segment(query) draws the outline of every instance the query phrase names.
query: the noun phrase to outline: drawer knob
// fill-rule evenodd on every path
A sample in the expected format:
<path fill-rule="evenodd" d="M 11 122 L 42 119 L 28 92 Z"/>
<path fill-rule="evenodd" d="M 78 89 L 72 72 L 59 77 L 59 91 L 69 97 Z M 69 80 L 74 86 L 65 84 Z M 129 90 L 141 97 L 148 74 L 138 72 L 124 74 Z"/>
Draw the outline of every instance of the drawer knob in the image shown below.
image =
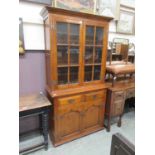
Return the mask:
<path fill-rule="evenodd" d="M 91 97 L 95 100 L 97 97 L 97 95 L 93 95 L 93 97 Z"/>
<path fill-rule="evenodd" d="M 72 104 L 76 101 L 73 99 L 71 99 L 67 101 L 71 104 Z"/>
<path fill-rule="evenodd" d="M 122 95 L 123 94 L 118 94 L 118 97 L 121 97 Z"/>

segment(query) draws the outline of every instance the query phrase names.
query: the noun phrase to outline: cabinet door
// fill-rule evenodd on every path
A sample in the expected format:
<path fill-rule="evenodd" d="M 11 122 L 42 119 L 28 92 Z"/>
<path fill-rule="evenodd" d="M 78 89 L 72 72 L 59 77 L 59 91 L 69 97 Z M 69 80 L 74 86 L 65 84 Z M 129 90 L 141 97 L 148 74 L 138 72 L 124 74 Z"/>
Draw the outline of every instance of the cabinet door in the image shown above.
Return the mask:
<path fill-rule="evenodd" d="M 76 96 L 66 97 L 59 99 L 58 100 L 58 111 L 57 116 L 58 132 L 59 138 L 62 139 L 68 136 L 72 136 L 80 132 L 81 117 L 82 105 L 80 102 L 81 102 L 81 96 L 79 95 Z"/>
<path fill-rule="evenodd" d="M 105 40 L 104 33 L 104 28 L 103 24 L 102 26 L 89 23 L 86 23 L 85 26 L 85 32 L 84 41 L 85 39 L 84 48 L 84 82 L 98 81 L 102 79 L 101 76 L 102 69 L 102 65 L 103 61 L 102 61 L 104 46 L 104 38 Z"/>
<path fill-rule="evenodd" d="M 104 107 L 105 103 L 104 105 L 103 101 L 99 100 L 101 101 L 96 101 L 97 104 L 93 103 L 84 103 L 88 105 L 88 106 L 83 113 L 82 122 L 82 130 L 86 130 L 94 127 L 101 127 L 103 126 L 104 112 Z"/>
<path fill-rule="evenodd" d="M 60 138 L 65 138 L 66 136 L 70 136 L 76 134 L 80 132 L 80 112 L 76 111 L 71 111 L 63 115 L 58 116 L 57 122 L 58 124 L 58 134 Z"/>
<path fill-rule="evenodd" d="M 80 44 L 81 30 L 81 22 L 79 21 L 73 21 L 75 20 L 68 21 L 64 19 L 56 19 L 55 23 L 56 27 L 56 50 L 57 56 L 56 60 L 57 64 L 57 79 L 59 87 L 61 87 L 61 85 L 68 87 L 70 85 L 79 84 L 80 80 L 79 81 L 80 73 L 80 54 L 81 48 Z"/>

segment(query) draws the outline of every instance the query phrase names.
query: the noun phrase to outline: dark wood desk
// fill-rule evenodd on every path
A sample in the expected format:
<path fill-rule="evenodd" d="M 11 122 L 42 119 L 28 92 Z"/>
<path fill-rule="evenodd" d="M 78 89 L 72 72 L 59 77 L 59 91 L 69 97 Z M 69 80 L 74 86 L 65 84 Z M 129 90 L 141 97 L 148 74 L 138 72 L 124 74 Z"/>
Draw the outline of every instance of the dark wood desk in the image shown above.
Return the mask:
<path fill-rule="evenodd" d="M 43 142 L 39 144 L 25 149 L 19 150 L 20 153 L 27 153 L 43 148 L 48 149 L 48 117 L 49 107 L 51 104 L 45 96 L 41 93 L 39 94 L 35 94 L 31 95 L 23 96 L 19 98 L 19 116 L 20 118 L 33 116 L 37 115 L 41 115 L 42 121 L 42 131 L 44 138 L 44 142 Z"/>
<path fill-rule="evenodd" d="M 115 117 L 119 116 L 118 124 L 117 124 L 120 128 L 121 124 L 121 120 L 124 110 L 124 108 L 125 100 L 130 98 L 135 97 L 135 83 L 133 82 L 119 82 L 121 83 L 117 83 L 113 88 L 112 86 L 108 88 L 107 95 L 106 105 L 105 112 L 105 116 L 106 116 L 108 120 L 107 131 L 110 131 L 111 121 L 111 117 Z"/>

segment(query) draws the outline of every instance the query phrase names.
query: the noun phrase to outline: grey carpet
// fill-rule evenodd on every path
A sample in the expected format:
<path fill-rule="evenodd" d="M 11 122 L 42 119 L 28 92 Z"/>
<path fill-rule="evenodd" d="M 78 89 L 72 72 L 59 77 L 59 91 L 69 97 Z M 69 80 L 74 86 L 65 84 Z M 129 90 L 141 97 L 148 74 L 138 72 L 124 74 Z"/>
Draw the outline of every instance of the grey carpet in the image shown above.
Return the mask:
<path fill-rule="evenodd" d="M 135 115 L 134 111 L 130 111 L 132 112 L 125 113 L 122 118 L 122 127 L 118 128 L 116 123 L 113 123 L 111 127 L 111 132 L 107 132 L 106 129 L 103 130 L 89 135 L 78 139 L 68 143 L 62 145 L 54 148 L 49 139 L 49 149 L 46 151 L 43 149 L 40 150 L 29 154 L 30 155 L 110 155 L 111 139 L 113 134 L 118 132 L 125 136 L 126 138 L 134 144 L 135 142 Z M 26 140 L 25 142 L 21 142 L 20 145 L 20 147 L 30 145 L 34 143 L 38 142 L 42 140 L 42 138 L 41 136 L 37 136 L 37 137 L 32 136 L 31 140 Z"/>

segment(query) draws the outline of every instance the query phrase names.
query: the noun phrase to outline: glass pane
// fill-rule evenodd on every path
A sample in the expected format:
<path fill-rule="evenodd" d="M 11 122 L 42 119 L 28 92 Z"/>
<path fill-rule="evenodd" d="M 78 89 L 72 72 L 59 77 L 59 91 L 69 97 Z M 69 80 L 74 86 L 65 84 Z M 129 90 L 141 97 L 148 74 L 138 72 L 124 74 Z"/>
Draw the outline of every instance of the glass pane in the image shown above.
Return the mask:
<path fill-rule="evenodd" d="M 70 44 L 79 44 L 79 25 L 77 24 L 70 24 Z"/>
<path fill-rule="evenodd" d="M 68 63 L 68 47 L 66 46 L 57 46 L 57 57 L 58 65 L 67 65 Z"/>
<path fill-rule="evenodd" d="M 101 28 L 97 27 L 96 30 L 96 45 L 103 45 L 103 28 Z"/>
<path fill-rule="evenodd" d="M 92 66 L 85 66 L 85 80 L 83 81 L 91 81 L 92 79 Z"/>
<path fill-rule="evenodd" d="M 95 63 L 101 63 L 102 55 L 102 48 L 98 47 L 96 47 L 95 52 Z"/>
<path fill-rule="evenodd" d="M 93 47 L 86 47 L 85 50 L 85 64 L 92 64 L 93 62 Z"/>
<path fill-rule="evenodd" d="M 94 43 L 94 27 L 92 26 L 87 26 L 86 29 L 86 44 L 93 45 Z"/>
<path fill-rule="evenodd" d="M 71 67 L 70 70 L 70 82 L 73 83 L 78 83 L 78 67 Z"/>
<path fill-rule="evenodd" d="M 62 67 L 64 68 L 58 68 L 58 84 L 66 84 L 68 81 L 68 68 L 66 67 Z"/>
<path fill-rule="evenodd" d="M 101 66 L 94 66 L 94 80 L 100 80 L 100 78 Z"/>
<path fill-rule="evenodd" d="M 68 30 L 67 26 L 68 27 L 67 23 L 64 23 L 61 22 L 57 23 L 57 43 L 60 44 L 67 44 L 68 42 L 68 38 L 67 33 L 68 35 L 68 31 L 67 28 Z"/>
<path fill-rule="evenodd" d="M 70 47 L 70 63 L 73 64 L 79 64 L 79 47 Z"/>

